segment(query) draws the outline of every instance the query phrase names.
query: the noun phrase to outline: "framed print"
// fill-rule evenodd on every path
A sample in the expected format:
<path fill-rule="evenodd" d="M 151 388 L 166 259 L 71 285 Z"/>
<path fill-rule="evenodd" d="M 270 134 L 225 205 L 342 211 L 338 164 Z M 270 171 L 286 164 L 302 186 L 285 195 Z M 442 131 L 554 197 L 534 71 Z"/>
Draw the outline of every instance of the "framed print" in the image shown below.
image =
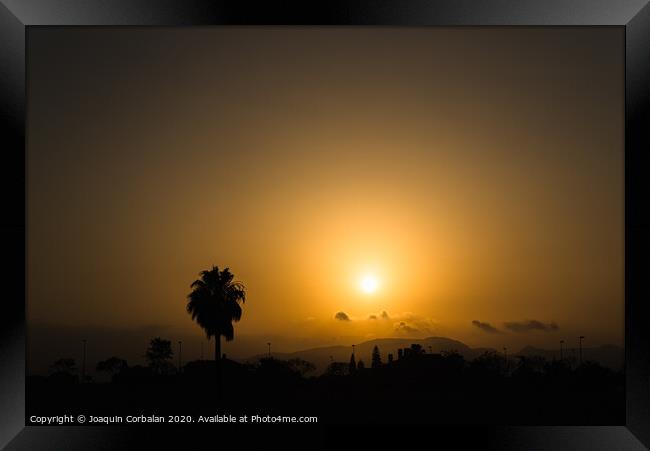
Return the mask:
<path fill-rule="evenodd" d="M 422 434 L 462 446 L 490 449 L 647 449 L 650 393 L 647 279 L 650 224 L 648 208 L 648 57 L 650 9 L 645 1 L 405 1 L 300 2 L 122 1 L 4 1 L 0 9 L 4 159 L 2 170 L 5 308 L 2 331 L 2 445 L 10 449 L 129 448 L 145 437 L 150 446 L 185 447 L 187 435 L 244 447 L 251 438 L 277 439 L 303 448 L 336 446 L 327 434 L 344 425 L 356 434 L 404 444 Z"/>

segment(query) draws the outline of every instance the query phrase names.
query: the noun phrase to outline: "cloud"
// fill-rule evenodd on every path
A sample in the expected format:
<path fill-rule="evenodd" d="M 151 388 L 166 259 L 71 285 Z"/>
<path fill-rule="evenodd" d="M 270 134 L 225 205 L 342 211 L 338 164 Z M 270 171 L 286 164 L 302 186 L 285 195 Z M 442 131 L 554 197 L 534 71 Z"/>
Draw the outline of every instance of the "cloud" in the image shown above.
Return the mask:
<path fill-rule="evenodd" d="M 379 312 L 370 313 L 365 317 L 349 317 L 350 321 L 362 324 L 362 321 L 378 335 L 389 334 L 392 329 L 393 333 L 423 336 L 432 336 L 438 328 L 438 322 L 432 318 L 423 316 L 409 312 L 394 313 L 390 315 L 384 310 Z"/>
<path fill-rule="evenodd" d="M 416 328 L 409 325 L 403 321 L 402 321 L 398 323 L 395 323 L 394 327 L 397 332 L 410 333 L 416 333 L 420 331 Z"/>
<path fill-rule="evenodd" d="M 391 318 L 386 311 L 382 311 L 381 313 L 373 313 L 369 315 L 367 319 L 370 320 L 379 320 L 377 319 L 387 320 L 391 319 Z"/>
<path fill-rule="evenodd" d="M 543 323 L 537 320 L 527 320 L 522 322 L 505 322 L 504 327 L 514 332 L 520 333 L 524 333 L 532 331 L 538 331 L 549 332 L 556 331 L 560 328 L 555 322 L 547 323 Z"/>
<path fill-rule="evenodd" d="M 478 320 L 474 320 L 473 319 L 472 324 L 483 331 L 489 333 L 501 333 L 501 331 L 496 328 L 489 323 L 486 322 L 482 322 Z"/>
<path fill-rule="evenodd" d="M 340 311 L 341 312 L 337 312 L 334 317 L 336 320 L 345 321 L 350 321 L 350 319 L 348 315 L 344 312 Z"/>

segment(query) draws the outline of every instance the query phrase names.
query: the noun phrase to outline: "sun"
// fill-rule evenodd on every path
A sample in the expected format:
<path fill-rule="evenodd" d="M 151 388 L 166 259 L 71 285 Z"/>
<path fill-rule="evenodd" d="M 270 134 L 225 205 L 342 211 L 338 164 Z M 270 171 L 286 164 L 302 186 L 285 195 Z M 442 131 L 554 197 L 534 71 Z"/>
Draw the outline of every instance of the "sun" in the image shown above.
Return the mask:
<path fill-rule="evenodd" d="M 366 275 L 361 278 L 360 283 L 360 288 L 364 293 L 369 294 L 376 292 L 379 286 L 379 282 L 378 278 L 372 275 Z"/>

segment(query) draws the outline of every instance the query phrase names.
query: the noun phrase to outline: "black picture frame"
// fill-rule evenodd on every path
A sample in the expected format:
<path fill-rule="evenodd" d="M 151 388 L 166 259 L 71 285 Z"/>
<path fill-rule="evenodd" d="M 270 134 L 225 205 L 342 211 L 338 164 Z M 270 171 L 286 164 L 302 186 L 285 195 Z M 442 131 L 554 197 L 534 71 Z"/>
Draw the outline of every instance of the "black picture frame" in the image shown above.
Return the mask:
<path fill-rule="evenodd" d="M 427 434 L 439 440 L 453 439 L 457 447 L 481 445 L 481 449 L 511 449 L 632 450 L 650 448 L 650 310 L 648 302 L 650 298 L 650 205 L 646 198 L 650 185 L 648 173 L 650 166 L 650 7 L 647 0 L 382 0 L 242 1 L 232 2 L 203 0 L 0 0 L 0 109 L 2 120 L 2 159 L 0 179 L 3 212 L 1 230 L 3 270 L 0 274 L 5 294 L 1 313 L 0 364 L 0 447 L 7 445 L 7 449 L 105 449 L 130 446 L 135 435 L 132 430 L 114 427 L 25 427 L 25 285 L 26 221 L 25 217 L 26 83 L 26 42 L 31 26 L 138 26 L 281 25 L 501 26 L 617 26 L 625 29 L 625 331 L 626 421 L 625 426 L 589 427 L 480 427 L 429 428 Z M 171 445 L 178 430 L 167 428 L 161 436 Z M 311 438 L 323 436 L 324 426 L 310 426 Z M 294 433 L 295 429 L 275 428 L 281 433 Z M 250 431 L 239 430 L 238 435 L 251 435 Z"/>

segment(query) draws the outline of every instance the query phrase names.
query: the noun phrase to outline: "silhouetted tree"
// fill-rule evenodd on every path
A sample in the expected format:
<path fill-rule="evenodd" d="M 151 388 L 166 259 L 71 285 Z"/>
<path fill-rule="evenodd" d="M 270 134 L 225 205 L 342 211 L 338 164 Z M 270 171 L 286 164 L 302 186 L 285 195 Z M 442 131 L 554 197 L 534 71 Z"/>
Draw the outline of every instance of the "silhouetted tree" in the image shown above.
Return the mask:
<path fill-rule="evenodd" d="M 349 373 L 351 374 L 355 373 L 357 368 L 356 364 L 355 357 L 354 353 L 352 353 L 350 358 L 349 367 Z"/>
<path fill-rule="evenodd" d="M 100 372 L 104 372 L 108 374 L 112 377 L 126 368 L 127 364 L 126 360 L 121 359 L 117 357 L 113 356 L 103 361 L 97 362 L 96 370 Z"/>
<path fill-rule="evenodd" d="M 388 363 L 391 364 L 393 363 L 394 358 L 392 353 L 389 353 L 388 356 Z"/>
<path fill-rule="evenodd" d="M 297 372 L 303 377 L 305 377 L 307 373 L 314 371 L 316 368 L 314 364 L 308 361 L 299 358 L 295 358 L 287 361 L 287 362 L 292 369 Z"/>
<path fill-rule="evenodd" d="M 71 358 L 61 358 L 54 362 L 50 368 L 51 372 L 49 379 L 61 384 L 68 384 L 77 383 L 79 379 L 78 375 L 76 374 L 77 370 L 75 360 Z"/>
<path fill-rule="evenodd" d="M 347 369 L 349 368 L 349 363 L 347 366 L 345 362 L 331 362 L 328 366 L 325 372 L 325 375 L 332 376 L 341 376 L 345 374 Z"/>
<path fill-rule="evenodd" d="M 173 355 L 173 353 L 170 340 L 165 340 L 157 337 L 152 339 L 146 352 L 145 357 L 149 364 L 152 370 L 156 374 L 167 374 L 169 371 L 171 366 L 173 366 L 170 361 Z"/>
<path fill-rule="evenodd" d="M 52 373 L 62 373 L 72 375 L 76 372 L 76 364 L 74 359 L 70 358 L 62 358 L 57 360 L 52 364 L 50 368 Z"/>
<path fill-rule="evenodd" d="M 361 358 L 357 364 L 357 370 L 363 370 L 365 369 L 365 365 L 362 359 L 361 361 Z"/>
<path fill-rule="evenodd" d="M 217 392 L 221 393 L 221 336 L 225 337 L 228 342 L 234 339 L 234 329 L 232 323 L 240 320 L 242 315 L 240 303 L 245 301 L 246 294 L 244 284 L 234 280 L 234 276 L 227 267 L 221 272 L 218 267 L 213 266 L 211 270 L 202 271 L 199 278 L 191 284 L 192 291 L 188 296 L 187 311 L 200 327 L 205 331 L 208 338 L 215 337 L 215 360 L 217 376 Z"/>
<path fill-rule="evenodd" d="M 375 345 L 372 352 L 372 356 L 371 367 L 374 368 L 380 368 L 382 365 L 380 352 L 378 346 Z"/>

